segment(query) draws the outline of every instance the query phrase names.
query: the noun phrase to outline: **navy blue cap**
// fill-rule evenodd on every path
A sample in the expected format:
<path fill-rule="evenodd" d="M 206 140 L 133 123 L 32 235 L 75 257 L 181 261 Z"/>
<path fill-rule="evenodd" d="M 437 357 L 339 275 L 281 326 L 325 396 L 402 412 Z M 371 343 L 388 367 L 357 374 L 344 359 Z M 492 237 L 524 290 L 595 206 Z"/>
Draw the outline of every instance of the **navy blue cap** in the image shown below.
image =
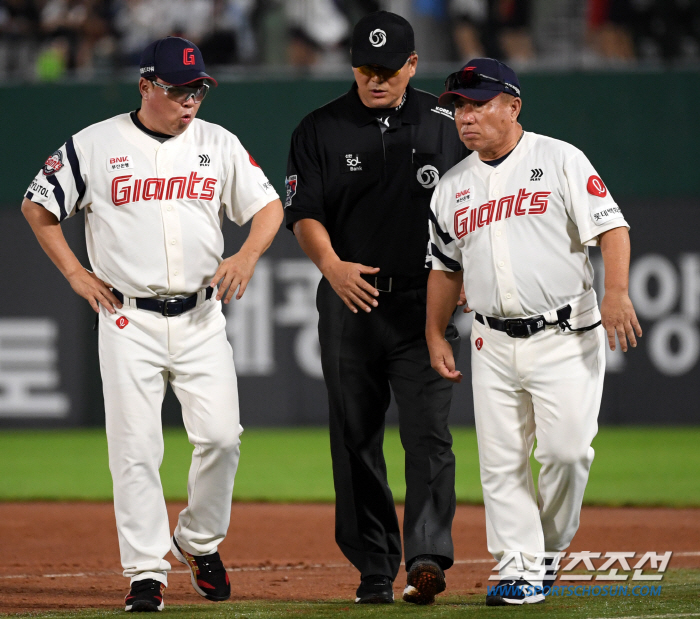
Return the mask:
<path fill-rule="evenodd" d="M 514 71 L 507 65 L 497 60 L 489 58 L 477 58 L 471 60 L 459 71 L 450 75 L 445 82 L 445 91 L 438 100 L 441 105 L 447 105 L 452 103 L 459 97 L 481 102 L 489 101 L 503 92 L 521 98 L 521 91 L 519 81 Z"/>
<path fill-rule="evenodd" d="M 140 76 L 149 79 L 159 78 L 165 82 L 175 85 L 184 85 L 202 79 L 211 80 L 215 86 L 219 83 L 206 73 L 202 54 L 196 45 L 190 41 L 179 37 L 167 37 L 158 40 L 147 46 L 142 53 L 140 64 Z"/>
<path fill-rule="evenodd" d="M 415 51 L 414 32 L 409 22 L 399 15 L 385 11 L 379 11 L 367 15 L 359 20 L 353 31 L 351 46 L 352 67 L 359 67 L 365 65 L 376 65 L 388 68 L 392 70 L 400 70 L 406 63 L 411 53 Z"/>

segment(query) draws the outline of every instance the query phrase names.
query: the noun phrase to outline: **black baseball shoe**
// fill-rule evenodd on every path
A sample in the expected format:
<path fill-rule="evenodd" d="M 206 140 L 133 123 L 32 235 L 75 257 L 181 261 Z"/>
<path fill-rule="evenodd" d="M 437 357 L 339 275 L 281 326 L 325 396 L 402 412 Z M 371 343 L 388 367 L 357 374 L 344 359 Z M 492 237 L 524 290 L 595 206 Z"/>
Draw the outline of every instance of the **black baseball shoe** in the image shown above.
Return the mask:
<path fill-rule="evenodd" d="M 486 605 L 493 606 L 532 604 L 541 603 L 545 601 L 545 597 L 542 591 L 542 587 L 535 587 L 521 577 L 520 579 L 512 578 L 502 579 L 497 585 L 493 586 L 489 585 L 487 590 Z"/>
<path fill-rule="evenodd" d="M 164 607 L 163 596 L 165 585 L 153 579 L 146 579 L 132 582 L 129 592 L 125 598 L 125 612 L 153 612 L 162 611 Z"/>
<path fill-rule="evenodd" d="M 554 558 L 544 558 L 544 564 L 547 568 L 545 574 L 543 578 L 543 592 L 545 596 L 549 595 L 557 577 L 557 570 L 552 568 Z"/>
<path fill-rule="evenodd" d="M 355 603 L 364 604 L 390 604 L 394 602 L 394 598 L 392 586 L 392 581 L 389 577 L 381 575 L 372 575 L 362 578 L 359 588 L 357 589 Z"/>
<path fill-rule="evenodd" d="M 230 580 L 221 560 L 218 552 L 207 555 L 197 556 L 188 553 L 180 548 L 174 536 L 171 541 L 171 549 L 173 554 L 179 562 L 189 566 L 191 573 L 191 580 L 193 587 L 198 594 L 211 601 L 224 601 L 229 599 L 231 593 Z"/>
<path fill-rule="evenodd" d="M 432 604 L 435 600 L 435 596 L 444 591 L 446 587 L 444 571 L 431 555 L 422 555 L 415 558 L 412 563 L 407 575 L 407 585 L 403 593 L 403 600 L 406 602 L 422 605 Z"/>

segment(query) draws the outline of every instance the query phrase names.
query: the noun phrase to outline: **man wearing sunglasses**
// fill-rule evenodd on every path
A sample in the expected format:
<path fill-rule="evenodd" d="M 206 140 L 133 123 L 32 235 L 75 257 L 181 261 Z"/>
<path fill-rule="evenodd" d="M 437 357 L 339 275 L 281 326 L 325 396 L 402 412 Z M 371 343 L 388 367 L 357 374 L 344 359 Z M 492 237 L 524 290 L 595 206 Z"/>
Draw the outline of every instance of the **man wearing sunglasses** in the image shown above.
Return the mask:
<path fill-rule="evenodd" d="M 139 85 L 141 108 L 83 129 L 52 154 L 27 190 L 22 209 L 43 248 L 79 295 L 85 298 L 99 316 L 99 352 L 117 528 L 123 569 L 131 584 L 125 607 L 127 611 L 161 611 L 170 563 L 164 559 L 170 548 L 176 558 L 190 568 L 193 587 L 202 596 L 215 602 L 230 598 L 230 582 L 217 550 L 229 526 L 233 485 L 238 463 L 241 431 L 235 372 L 220 302 L 242 297 L 259 257 L 274 239 L 283 217 L 282 205 L 266 176 L 233 133 L 195 117 L 213 79 L 206 72 L 199 49 L 185 38 L 169 37 L 150 44 L 142 54 Z M 163 456 L 161 407 L 168 380 L 182 405 L 183 421 L 194 449 L 188 483 L 188 505 L 181 513 L 172 538 L 158 470 Z M 85 211 L 87 249 L 93 273 L 82 267 L 65 241 L 59 223 L 81 211 Z M 241 226 L 252 218 L 250 234 L 238 252 L 223 261 L 222 213 Z"/>
<path fill-rule="evenodd" d="M 324 377 L 329 395 L 331 448 L 336 496 L 336 542 L 362 576 L 356 596 L 357 603 L 391 603 L 402 554 L 400 531 L 382 452 L 385 418 L 392 392 L 398 406 L 402 444 L 405 450 L 406 494 L 404 521 L 404 550 L 408 575 L 403 600 L 426 605 L 445 588 L 444 571 L 454 563 L 451 529 L 455 506 L 454 482 L 455 462 L 447 423 L 451 397 L 451 385 L 432 370 L 424 334 L 427 275 L 425 264 L 430 196 L 440 176 L 468 154 L 455 133 L 452 112 L 438 105 L 436 97 L 408 85 L 417 67 L 413 30 L 407 21 L 393 13 L 377 12 L 361 19 L 352 35 L 352 63 L 355 81 L 349 92 L 306 117 L 293 134 L 288 166 L 286 210 L 288 227 L 324 276 L 318 288 L 319 331 Z M 443 331 L 457 355 L 460 339 L 452 322 Z"/>
<path fill-rule="evenodd" d="M 443 333 L 463 284 L 474 315 L 471 362 L 475 418 L 486 516 L 488 549 L 499 563 L 500 583 L 494 582 L 485 602 L 490 605 L 541 603 L 556 574 L 559 553 L 568 547 L 578 528 L 581 505 L 595 451 L 590 446 L 596 433 L 605 369 L 605 338 L 614 351 L 616 334 L 623 352 L 642 335 L 628 292 L 630 245 L 627 222 L 600 177 L 582 152 L 570 144 L 524 130 L 518 120 L 522 105 L 520 85 L 514 70 L 497 60 L 479 57 L 448 78 L 440 103 L 454 107 L 457 131 L 465 145 L 475 152 L 443 176 L 433 195 L 431 226 L 432 271 L 429 279 L 426 333 L 434 369 L 451 382 L 462 381 Z M 600 246 L 605 267 L 605 294 L 599 311 L 593 286 L 593 272 L 587 247 Z M 536 438 L 535 457 L 541 464 L 536 493 L 529 459 Z"/>

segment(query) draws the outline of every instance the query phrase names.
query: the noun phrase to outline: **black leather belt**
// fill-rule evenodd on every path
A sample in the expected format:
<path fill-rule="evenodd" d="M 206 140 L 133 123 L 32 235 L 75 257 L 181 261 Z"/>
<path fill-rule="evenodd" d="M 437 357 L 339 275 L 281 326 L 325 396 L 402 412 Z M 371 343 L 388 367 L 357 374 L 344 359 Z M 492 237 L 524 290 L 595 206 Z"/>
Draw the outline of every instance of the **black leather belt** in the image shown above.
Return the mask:
<path fill-rule="evenodd" d="M 395 292 L 419 288 L 426 286 L 429 272 L 426 268 L 427 273 L 414 276 L 377 276 L 365 274 L 361 274 L 361 277 L 380 292 Z"/>
<path fill-rule="evenodd" d="M 570 305 L 566 306 L 557 310 L 557 321 L 548 323 L 542 315 L 526 319 L 508 319 L 504 320 L 492 317 L 486 317 L 475 311 L 475 319 L 482 324 L 488 323 L 491 328 L 498 331 L 504 332 L 511 337 L 516 338 L 527 338 L 544 329 L 548 326 L 558 326 L 563 330 L 568 329 L 573 332 L 582 332 L 591 330 L 601 324 L 600 320 L 594 324 L 586 327 L 573 329 L 568 322 L 571 316 L 572 309 Z"/>
<path fill-rule="evenodd" d="M 168 317 L 172 317 L 180 315 L 196 307 L 197 304 L 198 292 L 188 297 L 182 298 L 162 299 L 140 298 L 135 299 L 137 308 L 158 313 Z M 111 290 L 118 300 L 123 303 L 125 295 L 116 289 Z M 206 300 L 210 299 L 213 294 L 213 287 L 207 287 L 206 292 Z"/>

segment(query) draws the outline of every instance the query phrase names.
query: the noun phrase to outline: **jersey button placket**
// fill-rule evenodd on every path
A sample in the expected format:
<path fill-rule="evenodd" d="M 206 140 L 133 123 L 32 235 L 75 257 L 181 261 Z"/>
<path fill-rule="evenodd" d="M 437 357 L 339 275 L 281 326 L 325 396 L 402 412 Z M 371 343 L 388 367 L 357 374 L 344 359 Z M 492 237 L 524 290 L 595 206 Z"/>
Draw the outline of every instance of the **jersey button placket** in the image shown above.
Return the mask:
<path fill-rule="evenodd" d="M 502 308 L 507 315 L 511 315 L 519 313 L 520 304 L 517 296 L 514 277 L 510 267 L 511 263 L 507 237 L 505 233 L 505 221 L 500 220 L 491 222 L 489 233 L 491 237 L 492 255 L 495 267 L 495 272 L 499 293 Z M 490 179 L 490 186 L 489 199 L 497 202 L 501 194 L 500 179 L 500 174 L 495 170 Z"/>
<path fill-rule="evenodd" d="M 165 235 L 167 240 L 166 247 L 166 257 L 168 276 L 168 291 L 185 292 L 184 269 L 184 260 L 182 242 L 182 235 L 179 214 L 175 200 L 167 200 L 167 181 L 174 176 L 187 176 L 183 174 L 175 174 L 173 168 L 172 145 L 166 142 L 161 147 L 156 155 L 157 164 L 156 166 L 158 177 L 165 179 L 165 185 L 160 203 L 161 215 Z M 179 186 L 175 185 L 173 193 L 176 197 Z"/>

